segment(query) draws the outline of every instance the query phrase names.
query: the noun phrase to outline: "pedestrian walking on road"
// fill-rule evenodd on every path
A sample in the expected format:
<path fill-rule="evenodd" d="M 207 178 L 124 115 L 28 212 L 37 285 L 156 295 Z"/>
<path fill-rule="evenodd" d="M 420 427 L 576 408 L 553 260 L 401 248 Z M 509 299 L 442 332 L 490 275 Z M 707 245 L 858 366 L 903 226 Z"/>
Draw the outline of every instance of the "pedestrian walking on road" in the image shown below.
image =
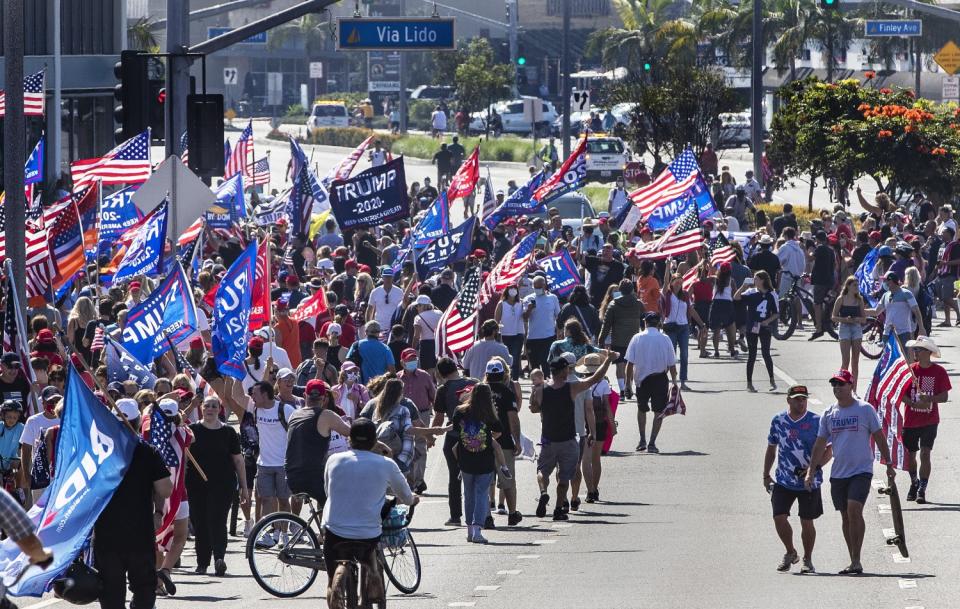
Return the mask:
<path fill-rule="evenodd" d="M 931 458 L 939 422 L 939 404 L 947 401 L 952 387 L 948 374 L 943 367 L 931 361 L 932 356 L 940 357 L 940 350 L 935 341 L 929 336 L 920 336 L 915 340 L 907 341 L 905 347 L 913 349 L 917 361 L 911 365 L 913 377 L 906 389 L 903 400 L 905 409 L 903 428 L 903 443 L 909 454 L 908 467 L 911 479 L 911 485 L 907 497 L 908 501 L 916 500 L 917 503 L 926 503 L 926 492 L 931 470 Z"/>
<path fill-rule="evenodd" d="M 445 418 L 448 425 L 452 424 L 452 420 L 459 402 L 459 395 L 463 390 L 476 384 L 478 379 L 462 377 L 456 364 L 452 359 L 445 357 L 438 361 L 437 372 L 442 381 L 437 391 L 433 407 L 434 417 L 431 426 L 436 427 L 444 423 Z M 444 435 L 443 453 L 448 469 L 448 498 L 450 518 L 445 522 L 445 526 L 460 526 L 463 507 L 459 464 L 453 448 L 458 442 L 457 435 L 452 430 Z"/>
<path fill-rule="evenodd" d="M 860 292 L 857 278 L 852 276 L 845 281 L 840 295 L 836 300 L 833 308 L 832 319 L 837 325 L 842 362 L 841 368 L 850 370 L 853 378 L 854 391 L 856 390 L 859 373 L 859 366 L 860 350 L 863 332 L 862 325 L 866 318 L 864 299 Z"/>
<path fill-rule="evenodd" d="M 585 453 L 582 458 L 582 471 L 587 490 L 586 495 L 586 503 L 594 503 L 599 501 L 599 484 L 602 472 L 601 463 L 601 456 L 605 441 L 617 433 L 613 414 L 611 409 L 610 400 L 612 392 L 609 381 L 604 377 L 590 389 L 585 407 L 592 410 L 593 418 L 594 440 L 589 446 L 585 447 Z M 579 376 L 588 377 L 603 365 L 604 357 L 597 352 L 583 356 L 577 363 L 575 371 Z"/>
<path fill-rule="evenodd" d="M 627 383 L 634 382 L 638 406 L 637 419 L 640 437 L 636 450 L 659 454 L 656 442 L 663 421 L 661 417 L 655 416 L 652 425 L 649 446 L 646 441 L 646 413 L 652 410 L 657 416 L 665 409 L 668 401 L 669 391 L 667 376 L 668 371 L 673 387 L 678 385 L 676 362 L 676 356 L 671 339 L 660 331 L 661 318 L 657 313 L 646 313 L 644 320 L 647 328 L 633 337 L 628 345 L 626 357 L 627 365 Z"/>
<path fill-rule="evenodd" d="M 828 443 L 832 448 L 834 463 L 831 470 L 831 496 L 835 509 L 841 513 L 842 528 L 850 559 L 850 564 L 840 571 L 841 575 L 862 574 L 861 552 L 865 530 L 863 510 L 870 491 L 873 476 L 874 444 L 886 465 L 888 480 L 895 480 L 896 470 L 892 464 L 889 448 L 876 409 L 868 403 L 853 397 L 853 375 L 847 370 L 841 370 L 829 379 L 837 402 L 828 408 L 821 418 L 817 439 L 812 450 L 811 463 L 824 463 Z M 808 491 L 816 486 L 816 468 L 808 468 L 803 484 Z"/>
<path fill-rule="evenodd" d="M 815 472 L 813 488 L 807 490 L 804 485 L 805 472 L 811 468 L 811 453 L 817 437 L 821 416 L 807 409 L 809 393 L 805 385 L 794 385 L 787 390 L 788 409 L 774 416 L 768 437 L 768 445 L 764 459 L 763 480 L 764 487 L 770 494 L 776 532 L 787 550 L 777 570 L 782 572 L 790 570 L 791 565 L 801 561 L 793 542 L 793 531 L 788 520 L 793 504 L 797 502 L 801 528 L 801 538 L 803 549 L 803 563 L 800 573 L 813 573 L 812 553 L 816 536 L 814 521 L 823 513 L 821 490 L 822 480 L 822 467 L 831 457 L 831 448 L 827 447 L 821 460 L 812 468 Z M 777 467 L 774 480 L 769 473 L 776 458 Z"/>
<path fill-rule="evenodd" d="M 757 392 L 752 382 L 754 365 L 756 361 L 758 342 L 768 375 L 770 384 L 770 391 L 776 390 L 771 352 L 772 327 L 778 321 L 778 304 L 771 280 L 767 271 L 756 271 L 754 278 L 744 282 L 734 295 L 734 299 L 746 304 L 747 321 L 746 336 L 748 349 L 747 370 L 747 385 L 750 392 Z"/>

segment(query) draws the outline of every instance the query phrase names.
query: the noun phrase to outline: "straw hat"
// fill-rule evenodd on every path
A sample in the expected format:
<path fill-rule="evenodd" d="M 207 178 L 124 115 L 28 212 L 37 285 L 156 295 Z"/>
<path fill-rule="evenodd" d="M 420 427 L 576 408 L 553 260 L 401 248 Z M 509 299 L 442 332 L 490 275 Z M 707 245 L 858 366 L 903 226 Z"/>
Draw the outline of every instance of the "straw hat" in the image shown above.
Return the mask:
<path fill-rule="evenodd" d="M 592 353 L 584 356 L 578 361 L 574 370 L 577 374 L 584 375 L 591 375 L 599 369 L 604 364 L 605 360 L 604 356 L 599 353 Z"/>

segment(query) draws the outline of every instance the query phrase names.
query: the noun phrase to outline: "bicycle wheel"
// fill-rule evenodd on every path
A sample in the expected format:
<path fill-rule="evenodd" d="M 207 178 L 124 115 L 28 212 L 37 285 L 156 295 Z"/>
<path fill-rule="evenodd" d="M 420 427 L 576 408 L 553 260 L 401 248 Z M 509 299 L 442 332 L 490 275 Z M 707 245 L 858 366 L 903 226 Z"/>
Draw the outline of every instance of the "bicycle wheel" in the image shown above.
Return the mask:
<path fill-rule="evenodd" d="M 796 307 L 792 298 L 788 297 L 780 300 L 778 304 L 779 314 L 777 323 L 774 325 L 773 336 L 779 340 L 787 340 L 794 334 L 798 321 L 796 313 Z"/>
<path fill-rule="evenodd" d="M 340 561 L 331 581 L 330 592 L 328 600 L 328 606 L 332 609 L 355 609 L 357 606 L 357 586 L 356 567 L 349 561 Z"/>
<path fill-rule="evenodd" d="M 878 359 L 882 354 L 884 349 L 883 330 L 883 326 L 878 320 L 870 318 L 865 321 L 863 325 L 863 334 L 860 349 L 862 355 L 873 360 Z"/>
<path fill-rule="evenodd" d="M 420 584 L 422 574 L 419 553 L 410 531 L 406 529 L 402 544 L 394 545 L 380 544 L 378 555 L 382 562 L 386 575 L 399 591 L 405 594 L 411 594 L 416 591 Z"/>
<path fill-rule="evenodd" d="M 255 524 L 247 540 L 246 555 L 254 579 L 265 591 L 277 597 L 288 598 L 300 595 L 312 585 L 323 566 L 322 547 L 315 533 L 302 518 L 289 513 L 279 512 L 267 516 Z"/>

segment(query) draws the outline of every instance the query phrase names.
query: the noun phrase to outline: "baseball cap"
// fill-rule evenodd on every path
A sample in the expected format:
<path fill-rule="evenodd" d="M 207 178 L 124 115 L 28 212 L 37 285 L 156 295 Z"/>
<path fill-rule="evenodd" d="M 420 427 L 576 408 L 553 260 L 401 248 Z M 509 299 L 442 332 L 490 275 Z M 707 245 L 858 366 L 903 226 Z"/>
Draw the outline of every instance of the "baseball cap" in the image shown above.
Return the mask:
<path fill-rule="evenodd" d="M 129 290 L 140 289 L 142 284 L 138 281 L 132 281 L 129 285 Z"/>
<path fill-rule="evenodd" d="M 120 411 L 127 420 L 133 420 L 140 417 L 140 411 L 136 400 L 131 398 L 122 398 L 115 401 L 118 410 Z"/>
<path fill-rule="evenodd" d="M 349 360 L 342 363 L 341 367 L 341 371 L 347 372 L 358 370 L 358 365 L 354 362 Z"/>
<path fill-rule="evenodd" d="M 432 301 L 430 297 L 424 294 L 420 294 L 417 298 L 415 302 L 416 305 L 432 305 Z"/>
<path fill-rule="evenodd" d="M 41 343 L 54 343 L 54 336 L 51 330 L 47 328 L 42 328 L 37 334 L 37 341 Z"/>
<path fill-rule="evenodd" d="M 9 352 L 4 352 L 0 358 L 0 363 L 7 367 L 12 368 L 17 368 L 21 367 L 21 362 L 19 357 L 15 353 Z"/>
<path fill-rule="evenodd" d="M 560 370 L 567 368 L 569 366 L 569 362 L 562 356 L 558 356 L 551 360 L 549 364 L 551 369 Z"/>
<path fill-rule="evenodd" d="M 405 348 L 401 353 L 401 361 L 406 361 L 416 359 L 418 355 L 416 350 L 412 348 Z"/>
<path fill-rule="evenodd" d="M 491 360 L 486 363 L 485 372 L 488 374 L 497 374 L 505 372 L 505 368 L 500 360 Z"/>
<path fill-rule="evenodd" d="M 892 271 L 888 271 L 884 276 L 884 281 L 894 281 L 898 283 L 900 282 L 900 279 L 896 272 Z"/>
<path fill-rule="evenodd" d="M 350 440 L 361 444 L 375 441 L 377 434 L 377 427 L 369 418 L 361 417 L 351 422 L 350 435 Z"/>
<path fill-rule="evenodd" d="M 194 397 L 194 393 L 186 389 L 180 388 L 176 388 L 175 392 L 178 396 L 180 401 L 190 400 Z"/>
<path fill-rule="evenodd" d="M 342 328 L 340 324 L 336 323 L 330 323 L 327 328 L 327 333 L 328 335 L 332 333 L 338 335 L 342 334 Z"/>
<path fill-rule="evenodd" d="M 654 324 L 658 324 L 661 318 L 659 314 L 651 311 L 652 312 L 647 312 L 644 316 L 644 320 L 649 323 Z"/>
<path fill-rule="evenodd" d="M 56 387 L 52 386 L 48 386 L 43 389 L 41 393 L 41 400 L 45 403 L 62 397 L 59 391 Z"/>
<path fill-rule="evenodd" d="M 158 407 L 167 415 L 172 416 L 178 414 L 178 406 L 177 402 L 168 398 L 160 400 Z"/>
<path fill-rule="evenodd" d="M 192 339 L 189 344 L 190 349 L 199 350 L 204 349 L 204 343 L 202 338 L 198 336 Z"/>
<path fill-rule="evenodd" d="M 277 379 L 282 380 L 286 378 L 291 378 L 295 377 L 295 373 L 289 368 L 284 367 L 279 369 L 277 373 Z"/>
<path fill-rule="evenodd" d="M 115 381 L 108 384 L 107 388 L 108 392 L 114 391 L 121 395 L 125 393 L 125 390 L 122 383 Z"/>
<path fill-rule="evenodd" d="M 327 384 L 323 381 L 319 379 L 312 379 L 307 382 L 305 389 L 305 395 L 309 396 L 312 394 L 318 394 L 319 398 L 327 394 L 328 388 Z"/>
<path fill-rule="evenodd" d="M 837 384 L 853 384 L 853 379 L 852 375 L 850 371 L 845 369 L 840 369 L 837 373 L 832 376 L 829 380 L 832 385 Z"/>
<path fill-rule="evenodd" d="M 808 387 L 804 385 L 794 385 L 789 387 L 787 391 L 787 398 L 804 397 L 809 397 Z"/>
<path fill-rule="evenodd" d="M 250 339 L 248 343 L 248 347 L 253 348 L 258 348 L 262 349 L 264 344 L 264 340 L 259 336 L 255 336 Z"/>
<path fill-rule="evenodd" d="M 345 269 L 356 269 L 358 268 L 358 264 L 355 260 L 351 259 L 350 259 L 346 261 L 344 265 Z"/>

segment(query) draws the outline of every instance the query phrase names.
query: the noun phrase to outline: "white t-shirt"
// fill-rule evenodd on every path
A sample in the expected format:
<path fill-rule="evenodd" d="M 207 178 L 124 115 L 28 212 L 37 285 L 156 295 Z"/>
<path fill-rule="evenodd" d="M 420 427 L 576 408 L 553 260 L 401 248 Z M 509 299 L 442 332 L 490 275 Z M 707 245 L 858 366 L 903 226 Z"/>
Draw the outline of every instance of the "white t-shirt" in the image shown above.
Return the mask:
<path fill-rule="evenodd" d="M 48 418 L 42 412 L 31 416 L 26 421 L 20 439 L 20 444 L 33 447 L 40 435 L 41 431 L 43 431 L 60 424 L 60 420 L 58 417 Z"/>
<path fill-rule="evenodd" d="M 279 418 L 278 407 L 279 402 L 275 401 L 273 406 L 269 408 L 256 408 L 251 401 L 248 406 L 248 411 L 253 412 L 256 417 L 259 439 L 260 451 L 257 461 L 257 466 L 276 467 L 282 467 L 285 463 L 285 456 L 287 445 L 287 432 Z M 287 422 L 297 409 L 288 404 L 284 406 Z"/>
<path fill-rule="evenodd" d="M 418 314 L 414 321 L 414 326 L 420 329 L 420 336 L 421 340 L 431 340 L 435 338 L 435 332 L 442 314 L 441 312 L 435 309 L 431 309 Z"/>
<path fill-rule="evenodd" d="M 394 285 L 388 293 L 383 286 L 378 286 L 371 292 L 369 302 L 375 306 L 375 311 L 374 318 L 380 325 L 382 331 L 389 332 L 391 325 L 391 321 L 395 312 L 401 303 L 402 290 Z"/>
<path fill-rule="evenodd" d="M 431 122 L 434 129 L 442 131 L 446 130 L 447 122 L 447 118 L 444 112 L 439 110 L 435 110 L 431 116 Z"/>
<path fill-rule="evenodd" d="M 380 166 L 386 163 L 387 159 L 387 152 L 384 150 L 374 150 L 370 152 L 371 164 L 374 168 Z"/>

